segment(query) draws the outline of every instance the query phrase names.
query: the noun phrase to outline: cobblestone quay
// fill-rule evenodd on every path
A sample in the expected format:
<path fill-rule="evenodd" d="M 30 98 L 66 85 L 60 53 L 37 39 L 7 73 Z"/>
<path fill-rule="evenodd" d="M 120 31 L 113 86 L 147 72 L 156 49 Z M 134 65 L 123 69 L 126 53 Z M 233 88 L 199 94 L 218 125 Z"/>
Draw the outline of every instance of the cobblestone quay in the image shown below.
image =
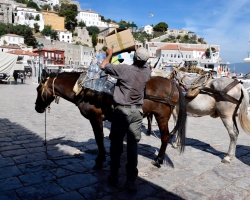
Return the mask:
<path fill-rule="evenodd" d="M 108 163 L 110 159 L 108 155 L 103 170 L 97 171 L 92 170 L 97 150 L 92 129 L 88 120 L 82 117 L 77 107 L 73 104 L 61 99 L 59 105 L 52 103 L 51 110 L 46 116 L 47 136 L 47 147 L 43 144 L 45 137 L 45 114 L 39 114 L 35 111 L 36 85 L 28 78 L 24 84 L 0 84 L 0 200 L 33 199 L 67 200 L 90 199 L 144 199 L 148 200 L 165 199 L 226 199 L 250 199 L 250 137 L 240 129 L 236 157 L 231 164 L 222 164 L 221 160 L 228 149 L 229 143 L 229 136 L 224 126 L 219 118 L 215 119 L 208 117 L 188 117 L 187 126 L 187 145 L 184 154 L 180 155 L 178 150 L 174 149 L 169 145 L 166 152 L 165 161 L 162 167 L 158 169 L 151 164 L 151 160 L 157 155 L 161 142 L 158 128 L 153 121 L 153 127 L 154 133 L 149 137 L 145 135 L 147 122 L 144 118 L 142 139 L 139 144 L 139 166 L 138 191 L 134 193 L 128 192 L 123 188 L 125 181 L 125 160 L 126 153 L 123 155 L 118 187 L 109 187 L 106 182 L 109 169 Z M 108 152 L 110 143 L 108 139 L 110 123 L 104 122 L 105 145 Z M 173 128 L 173 120 L 170 120 L 170 128 Z"/>

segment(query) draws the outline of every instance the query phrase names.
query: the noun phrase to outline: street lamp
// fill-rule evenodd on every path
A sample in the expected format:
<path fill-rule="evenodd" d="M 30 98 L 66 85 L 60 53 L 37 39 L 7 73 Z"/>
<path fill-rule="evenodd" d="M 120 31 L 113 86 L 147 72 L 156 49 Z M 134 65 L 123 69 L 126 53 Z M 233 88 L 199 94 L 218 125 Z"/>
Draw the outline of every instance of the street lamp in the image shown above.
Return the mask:
<path fill-rule="evenodd" d="M 137 28 L 136 23 L 135 25 L 133 21 L 130 25 L 129 23 L 129 29 L 131 30 L 132 34 L 136 32 Z"/>
<path fill-rule="evenodd" d="M 38 79 L 38 83 L 40 83 L 40 78 L 41 80 L 40 75 L 40 60 L 41 52 L 44 46 L 42 43 L 39 43 L 37 46 L 37 48 L 39 52 L 39 70 Z"/>

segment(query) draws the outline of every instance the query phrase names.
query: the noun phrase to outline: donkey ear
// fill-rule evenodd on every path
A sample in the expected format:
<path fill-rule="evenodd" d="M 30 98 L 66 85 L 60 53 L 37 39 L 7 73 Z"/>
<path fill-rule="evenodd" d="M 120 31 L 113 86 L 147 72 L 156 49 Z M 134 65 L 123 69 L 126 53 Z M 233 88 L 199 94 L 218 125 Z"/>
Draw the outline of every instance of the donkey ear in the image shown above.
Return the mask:
<path fill-rule="evenodd" d="M 43 68 L 42 72 L 41 77 L 42 82 L 45 82 L 47 78 L 48 76 L 49 78 L 49 73 L 45 70 Z"/>

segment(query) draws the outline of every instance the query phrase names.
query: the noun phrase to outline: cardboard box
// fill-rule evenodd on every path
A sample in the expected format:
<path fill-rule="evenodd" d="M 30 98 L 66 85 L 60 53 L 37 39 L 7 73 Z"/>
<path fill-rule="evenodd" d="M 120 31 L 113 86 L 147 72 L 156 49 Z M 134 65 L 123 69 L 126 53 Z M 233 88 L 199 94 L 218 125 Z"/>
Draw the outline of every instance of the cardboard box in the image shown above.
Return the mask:
<path fill-rule="evenodd" d="M 105 38 L 106 46 L 112 47 L 113 45 L 113 53 L 115 53 L 127 51 L 131 51 L 135 50 L 135 44 L 134 39 L 130 30 L 129 29 L 117 28 L 115 30 L 108 34 Z"/>

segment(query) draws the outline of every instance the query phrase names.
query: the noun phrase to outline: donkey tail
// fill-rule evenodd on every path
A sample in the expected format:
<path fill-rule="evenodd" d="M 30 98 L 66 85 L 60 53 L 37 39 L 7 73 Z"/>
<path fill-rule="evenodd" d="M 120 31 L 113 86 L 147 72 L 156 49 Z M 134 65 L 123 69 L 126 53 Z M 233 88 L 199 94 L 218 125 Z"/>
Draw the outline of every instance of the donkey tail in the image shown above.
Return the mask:
<path fill-rule="evenodd" d="M 181 146 L 180 147 L 180 151 L 181 153 L 184 152 L 185 147 L 186 131 L 186 124 L 187 114 L 186 109 L 184 96 L 180 88 L 177 84 L 175 84 L 178 89 L 179 93 L 179 102 L 178 100 L 179 106 L 179 111 L 176 124 L 174 128 L 171 133 L 174 134 L 178 133 L 177 134 L 177 138 L 179 138 Z"/>
<path fill-rule="evenodd" d="M 238 119 L 240 123 L 243 130 L 250 135 L 250 120 L 248 116 L 248 112 L 246 111 L 248 111 L 249 101 L 249 96 L 247 91 L 242 85 L 242 89 L 241 90 L 243 94 L 242 101 L 240 107 L 240 109 L 238 115 Z"/>

